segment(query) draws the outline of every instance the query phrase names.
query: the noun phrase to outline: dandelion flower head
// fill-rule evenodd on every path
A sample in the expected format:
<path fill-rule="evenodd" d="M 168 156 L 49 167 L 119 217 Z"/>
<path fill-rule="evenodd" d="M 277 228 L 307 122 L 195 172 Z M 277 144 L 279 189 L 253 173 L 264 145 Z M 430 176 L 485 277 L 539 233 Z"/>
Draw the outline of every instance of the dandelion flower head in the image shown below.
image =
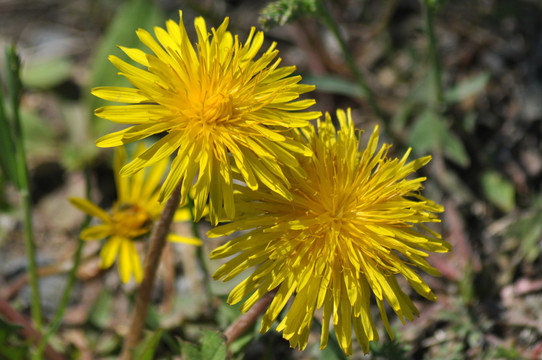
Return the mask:
<path fill-rule="evenodd" d="M 321 113 L 305 111 L 315 100 L 298 100 L 300 94 L 313 90 L 313 86 L 298 84 L 301 76 L 290 76 L 296 67 L 280 67 L 274 42 L 259 58 L 255 58 L 263 44 L 264 35 L 253 28 L 243 44 L 227 30 L 228 18 L 209 34 L 204 18 L 199 17 L 194 20 L 198 40 L 195 49 L 189 39 L 180 14 L 180 22 L 168 21 L 165 28 L 154 27 L 155 38 L 142 28 L 137 31 L 138 38 L 151 50 L 150 54 L 137 49 L 120 47 L 128 57 L 145 68 L 133 66 L 113 55 L 108 58 L 136 88 L 102 87 L 93 89 L 92 94 L 103 99 L 128 104 L 101 107 L 95 111 L 96 115 L 114 122 L 133 125 L 123 130 L 106 135 L 96 141 L 99 147 L 115 147 L 161 133 L 167 134 L 121 170 L 123 175 L 130 175 L 176 152 L 169 174 L 160 192 L 160 202 L 168 198 L 178 184 L 182 182 L 181 203 L 185 203 L 191 187 L 195 186 L 195 221 L 199 220 L 208 201 L 210 221 L 215 224 L 222 218 L 233 218 L 234 212 L 232 172 L 239 173 L 242 180 L 254 191 L 262 184 L 285 198 L 290 198 L 289 183 L 282 170 L 283 165 L 294 167 L 298 166 L 297 158 L 291 154 L 311 155 L 309 150 L 291 139 L 287 134 L 289 129 L 307 126 L 310 120 L 317 118 Z"/>
<path fill-rule="evenodd" d="M 267 331 L 294 294 L 291 306 L 277 328 L 293 348 L 297 346 L 302 350 L 306 347 L 315 310 L 323 308 L 321 349 L 327 345 L 331 320 L 340 346 L 346 355 L 352 352 L 352 327 L 363 352 L 368 353 L 370 341 L 378 340 L 378 334 L 370 310 L 371 302 L 376 302 L 387 332 L 392 335 L 385 309 L 386 301 L 402 321 L 411 320 L 419 313 L 409 297 L 400 287 L 396 274 L 401 275 L 417 293 L 430 300 L 437 299 L 424 280 L 416 273 L 415 267 L 433 275 L 440 275 L 426 260 L 429 252 L 447 252 L 450 247 L 439 234 L 427 228 L 423 223 L 440 222 L 435 213 L 443 212 L 443 208 L 421 195 L 423 177 L 405 179 L 430 161 L 430 155 L 408 162 L 409 149 L 401 159 L 388 157 L 389 145 L 384 144 L 377 152 L 379 135 L 377 126 L 363 151 L 358 150 L 359 138 L 354 128 L 350 112 L 336 111 L 341 130 L 336 131 L 329 115 L 314 128 L 304 128 L 302 133 L 314 154 L 312 158 L 300 158 L 299 162 L 307 174 L 304 178 L 290 170 L 292 200 L 288 201 L 266 190 L 254 191 L 238 186 L 239 213 L 236 220 L 211 230 L 209 236 L 223 236 L 239 230 L 247 231 L 214 250 L 211 258 L 233 257 L 217 270 L 213 277 L 228 280 L 256 265 L 257 269 L 231 291 L 228 302 L 234 304 L 246 299 L 240 310 L 246 311 L 268 292 L 273 290 L 277 293 L 263 317 L 261 332 Z"/>
<path fill-rule="evenodd" d="M 125 283 L 129 282 L 133 274 L 135 281 L 141 283 L 143 275 L 141 263 L 135 242 L 150 232 L 154 221 L 158 219 L 164 207 L 158 200 L 160 183 L 170 160 L 165 159 L 157 163 L 147 172 L 142 171 L 130 178 L 122 177 L 119 174 L 121 167 L 125 164 L 126 154 L 123 147 L 116 150 L 114 168 L 117 193 L 117 199 L 109 213 L 84 198 L 69 198 L 72 205 L 84 212 L 99 219 L 102 223 L 85 228 L 80 235 L 81 240 L 93 240 L 106 239 L 100 253 L 102 269 L 111 267 L 118 256 L 118 267 L 121 279 Z M 185 237 L 172 233 L 168 235 L 168 241 L 187 243 L 197 245 L 201 243 L 200 239 Z M 190 214 L 185 209 L 180 209 L 175 214 L 174 221 L 190 220 Z M 144 148 L 140 145 L 135 155 L 141 154 Z"/>

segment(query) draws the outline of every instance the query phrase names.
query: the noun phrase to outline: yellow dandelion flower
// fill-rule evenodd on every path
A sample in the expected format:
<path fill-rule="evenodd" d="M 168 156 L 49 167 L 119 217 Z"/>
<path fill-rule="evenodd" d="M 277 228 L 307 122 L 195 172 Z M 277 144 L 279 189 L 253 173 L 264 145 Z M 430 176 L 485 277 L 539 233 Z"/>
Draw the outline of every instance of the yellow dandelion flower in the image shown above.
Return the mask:
<path fill-rule="evenodd" d="M 283 199 L 268 191 L 253 192 L 243 186 L 236 187 L 239 213 L 235 221 L 212 229 L 208 235 L 212 237 L 226 235 L 239 230 L 250 230 L 214 250 L 210 256 L 215 259 L 236 255 L 218 269 L 213 277 L 229 280 L 252 266 L 259 266 L 255 271 L 231 291 L 228 302 L 234 304 L 248 297 L 240 309 L 244 312 L 269 291 L 276 289 L 276 295 L 263 317 L 261 332 L 267 331 L 290 299 L 291 295 L 295 294 L 291 307 L 277 328 L 293 347 L 306 348 L 314 311 L 323 307 L 321 348 L 326 348 L 331 318 L 340 346 L 346 355 L 352 352 L 352 326 L 363 351 L 368 353 L 370 341 L 379 340 L 370 310 L 371 299 L 373 294 L 388 333 L 392 336 L 384 305 L 385 300 L 404 323 L 404 318 L 411 320 L 419 312 L 399 285 L 395 274 L 401 274 L 414 289 L 425 298 L 432 300 L 437 299 L 426 283 L 412 268 L 418 268 L 432 275 L 440 274 L 426 262 L 427 252 L 447 252 L 450 247 L 439 234 L 427 228 L 423 223 L 440 221 L 434 213 L 442 212 L 443 208 L 419 194 L 425 177 L 404 179 L 430 161 L 430 155 L 407 163 L 410 150 L 400 159 L 390 159 L 387 154 L 390 146 L 385 144 L 377 152 L 378 138 L 378 126 L 374 130 L 364 151 L 358 151 L 359 139 L 354 129 L 350 112 L 336 111 L 341 128 L 337 132 L 328 113 L 324 122 L 318 122 L 318 132 L 313 128 L 303 129 L 303 136 L 307 139 L 314 154 L 312 158 L 300 158 L 299 162 L 306 172 L 306 177 L 301 177 L 295 172 L 289 171 L 292 200 Z"/>
<path fill-rule="evenodd" d="M 290 198 L 287 181 L 279 165 L 299 166 L 294 153 L 310 156 L 310 151 L 284 134 L 286 130 L 307 126 L 310 120 L 320 116 L 319 112 L 301 111 L 314 104 L 314 100 L 297 100 L 300 94 L 313 90 L 313 86 L 298 84 L 301 76 L 290 76 L 296 67 L 278 67 L 281 58 L 274 60 L 278 53 L 275 42 L 256 60 L 256 56 L 264 41 L 264 35 L 253 28 L 244 44 L 227 30 L 228 17 L 218 29 L 211 28 L 212 38 L 202 17 L 196 18 L 195 25 L 198 41 L 195 49 L 191 44 L 185 29 L 180 11 L 180 23 L 169 20 L 165 29 L 155 26 L 154 31 L 157 41 L 145 30 L 140 29 L 136 32 L 140 40 L 152 51 L 151 55 L 137 49 L 120 47 L 129 58 L 142 65 L 146 70 L 130 65 L 113 55 L 108 58 L 136 88 L 102 87 L 93 89 L 92 94 L 103 99 L 130 104 L 103 107 L 96 110 L 96 115 L 114 122 L 134 125 L 124 130 L 106 135 L 96 141 L 99 147 L 114 147 L 165 132 L 164 136 L 121 170 L 123 175 L 130 175 L 172 154 L 177 151 L 171 170 L 160 192 L 160 201 L 167 199 L 178 184 L 182 182 L 181 204 L 185 202 L 192 186 L 196 187 L 195 208 L 195 221 L 200 220 L 208 200 L 210 218 L 214 225 L 222 218 L 234 218 L 232 170 L 238 172 L 250 189 L 257 190 L 259 182 L 286 198 Z"/>
<path fill-rule="evenodd" d="M 143 276 L 140 258 L 136 249 L 135 242 L 144 235 L 148 234 L 154 222 L 160 215 L 164 207 L 158 200 L 160 182 L 170 161 L 165 159 L 157 163 L 146 174 L 143 170 L 131 178 L 121 177 L 119 173 L 121 168 L 125 163 L 126 155 L 124 148 L 118 148 L 115 155 L 114 171 L 118 198 L 109 213 L 86 199 L 80 198 L 69 198 L 72 205 L 84 212 L 102 221 L 101 224 L 90 226 L 83 230 L 80 235 L 82 240 L 93 240 L 106 239 L 100 253 L 102 268 L 108 268 L 113 265 L 117 256 L 119 271 L 122 281 L 126 283 L 130 280 L 132 273 L 137 282 L 141 282 Z M 171 233 L 167 236 L 169 241 L 187 243 L 197 245 L 202 244 L 198 238 L 190 238 Z M 185 209 L 180 209 L 175 214 L 174 221 L 191 220 L 190 213 Z M 143 153 L 143 147 L 138 147 L 136 155 Z"/>

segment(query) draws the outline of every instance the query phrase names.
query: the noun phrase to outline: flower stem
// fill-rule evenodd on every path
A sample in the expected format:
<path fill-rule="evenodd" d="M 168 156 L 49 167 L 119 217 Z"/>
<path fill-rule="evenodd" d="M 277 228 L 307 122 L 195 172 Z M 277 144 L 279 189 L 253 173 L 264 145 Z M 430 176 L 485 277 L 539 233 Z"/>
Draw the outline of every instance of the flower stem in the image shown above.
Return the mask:
<path fill-rule="evenodd" d="M 84 241 L 80 238 L 78 238 L 77 248 L 74 254 L 73 264 L 68 275 L 68 279 L 60 301 L 53 321 L 39 343 L 36 354 L 36 359 L 41 359 L 44 350 L 50 337 L 56 332 L 61 323 L 70 298 L 71 292 L 76 279 L 77 271 L 81 258 Z M 84 171 L 85 176 L 86 198 L 90 198 L 90 171 L 87 166 Z M 92 217 L 87 215 L 81 226 L 81 230 L 88 226 Z"/>
<path fill-rule="evenodd" d="M 34 235 L 33 233 L 31 203 L 28 174 L 22 127 L 19 114 L 19 107 L 22 90 L 20 79 L 20 60 L 15 50 L 14 46 L 6 47 L 7 71 L 8 88 L 11 94 L 11 99 L 14 133 L 14 139 L 16 162 L 15 160 L 17 185 L 21 196 L 23 211 L 23 221 L 25 252 L 28 263 L 28 277 L 31 290 L 31 313 L 33 321 L 37 331 L 41 331 L 42 325 L 42 314 L 39 291 L 36 261 Z"/>
<path fill-rule="evenodd" d="M 179 184 L 167 201 L 160 218 L 152 230 L 149 247 L 148 251 L 145 258 L 143 279 L 138 289 L 135 306 L 129 331 L 125 340 L 121 357 L 122 360 L 129 360 L 133 359 L 133 352 L 139 341 L 145 325 L 153 287 L 156 274 L 160 260 L 174 215 L 179 205 L 181 194 L 181 184 Z"/>
<path fill-rule="evenodd" d="M 375 98 L 373 92 L 366 82 L 363 76 L 355 62 L 353 57 L 347 45 L 340 32 L 337 24 L 331 15 L 329 10 L 326 5 L 324 0 L 316 0 L 318 14 L 324 23 L 332 33 L 338 42 L 347 65 L 354 76 L 361 90 L 375 115 L 377 116 L 384 126 L 387 126 L 386 118 Z"/>
<path fill-rule="evenodd" d="M 252 306 L 247 312 L 243 314 L 232 324 L 223 332 L 226 338 L 226 343 L 229 344 L 236 340 L 238 338 L 256 321 L 260 314 L 262 314 L 273 300 L 277 290 L 274 290 L 269 292 L 265 295 Z"/>
<path fill-rule="evenodd" d="M 445 104 L 441 76 L 442 71 L 437 50 L 437 41 L 434 28 L 434 6 L 430 4 L 428 0 L 422 0 L 421 2 L 424 10 L 425 20 L 425 29 L 429 45 L 429 50 L 428 48 L 431 64 L 431 69 L 433 77 L 433 82 L 436 96 L 435 103 L 437 109 L 439 113 L 443 113 Z"/>

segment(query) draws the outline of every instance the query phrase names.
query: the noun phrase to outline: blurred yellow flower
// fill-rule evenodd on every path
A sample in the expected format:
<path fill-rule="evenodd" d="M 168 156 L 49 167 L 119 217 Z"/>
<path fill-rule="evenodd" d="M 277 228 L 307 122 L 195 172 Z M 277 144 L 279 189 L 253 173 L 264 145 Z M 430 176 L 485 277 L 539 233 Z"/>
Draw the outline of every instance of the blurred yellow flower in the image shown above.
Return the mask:
<path fill-rule="evenodd" d="M 100 253 L 102 268 L 109 268 L 119 256 L 118 266 L 120 275 L 123 282 L 129 282 L 132 274 L 137 282 L 141 282 L 143 276 L 140 258 L 136 249 L 135 242 L 141 237 L 149 233 L 155 220 L 159 217 L 164 207 L 158 200 L 158 191 L 160 183 L 170 160 L 165 159 L 157 163 L 146 173 L 142 171 L 130 178 L 122 177 L 119 174 L 121 167 L 125 164 L 126 154 L 122 146 L 116 150 L 114 169 L 118 199 L 109 213 L 84 198 L 69 198 L 72 205 L 84 212 L 101 220 L 101 224 L 90 226 L 83 230 L 79 236 L 84 240 L 93 240 L 106 239 Z M 171 233 L 167 236 L 169 241 L 187 243 L 197 245 L 202 244 L 198 238 L 190 238 Z M 187 209 L 180 209 L 175 214 L 174 221 L 190 220 L 191 216 Z M 135 155 L 140 155 L 144 148 L 139 146 Z"/>
<path fill-rule="evenodd" d="M 295 167 L 299 164 L 294 154 L 311 155 L 309 149 L 292 140 L 285 132 L 290 129 L 307 126 L 310 120 L 318 117 L 321 113 L 301 111 L 314 104 L 314 100 L 297 100 L 300 94 L 313 90 L 313 86 L 298 84 L 301 76 L 290 76 L 296 67 L 278 67 L 281 59 L 273 60 L 278 54 L 275 42 L 259 58 L 255 58 L 264 41 L 264 35 L 253 28 L 244 44 L 227 31 L 228 17 L 217 30 L 211 28 L 212 38 L 202 17 L 195 19 L 198 42 L 195 50 L 187 35 L 182 19 L 177 23 L 169 19 L 165 29 L 156 26 L 154 30 L 158 43 L 146 30 L 138 29 L 137 36 L 154 54 L 149 54 L 137 49 L 120 47 L 132 60 L 142 65 L 146 70 L 130 65 L 113 55 L 108 58 L 136 88 L 102 87 L 93 89 L 92 94 L 103 99 L 130 104 L 103 107 L 96 110 L 96 115 L 114 122 L 134 125 L 124 130 L 109 134 L 99 139 L 96 144 L 101 147 L 114 147 L 165 132 L 164 136 L 121 170 L 123 175 L 130 175 L 177 152 L 168 176 L 160 192 L 160 201 L 169 198 L 175 187 L 182 181 L 181 205 L 185 203 L 191 187 L 195 186 L 195 221 L 203 216 L 205 205 L 209 200 L 209 217 L 214 225 L 222 218 L 232 219 L 234 214 L 232 171 L 238 173 L 251 190 L 256 190 L 260 183 L 287 199 L 291 198 L 288 188 L 289 183 L 282 171 L 281 165 Z"/>
<path fill-rule="evenodd" d="M 341 348 L 347 355 L 352 353 L 352 326 L 363 351 L 368 353 L 370 341 L 379 340 L 370 309 L 371 298 L 373 293 L 387 332 L 392 336 L 384 305 L 384 299 L 404 323 L 404 318 L 411 320 L 419 312 L 399 285 L 395 274 L 401 274 L 417 293 L 430 300 L 437 299 L 429 287 L 413 268 L 418 268 L 432 275 L 439 275 L 438 271 L 426 262 L 427 252 L 446 252 L 451 248 L 439 234 L 427 228 L 423 223 L 440 221 L 435 214 L 443 211 L 443 207 L 421 196 L 423 177 L 404 179 L 430 161 L 430 155 L 407 163 L 410 150 L 400 159 L 390 159 L 387 155 L 390 145 L 384 144 L 377 152 L 378 138 L 378 126 L 374 130 L 364 151 L 358 151 L 359 139 L 354 129 L 350 112 L 336 111 L 341 130 L 337 132 L 328 113 L 324 122 L 318 122 L 318 131 L 311 127 L 303 129 L 299 141 L 307 140 L 314 154 L 312 158 L 298 158 L 307 176 L 301 177 L 296 172 L 286 170 L 290 180 L 293 199 L 289 201 L 263 189 L 257 192 L 237 185 L 238 216 L 234 221 L 211 230 L 208 235 L 212 237 L 226 235 L 239 230 L 250 230 L 214 250 L 211 255 L 213 259 L 235 256 L 219 268 L 213 278 L 229 280 L 250 267 L 260 265 L 255 271 L 231 291 L 228 302 L 234 304 L 248 297 L 240 309 L 245 312 L 259 299 L 274 288 L 278 291 L 263 318 L 261 332 L 267 331 L 290 299 L 291 295 L 295 294 L 291 307 L 277 328 L 293 347 L 306 348 L 315 309 L 323 308 L 321 348 L 326 348 L 331 318 Z"/>

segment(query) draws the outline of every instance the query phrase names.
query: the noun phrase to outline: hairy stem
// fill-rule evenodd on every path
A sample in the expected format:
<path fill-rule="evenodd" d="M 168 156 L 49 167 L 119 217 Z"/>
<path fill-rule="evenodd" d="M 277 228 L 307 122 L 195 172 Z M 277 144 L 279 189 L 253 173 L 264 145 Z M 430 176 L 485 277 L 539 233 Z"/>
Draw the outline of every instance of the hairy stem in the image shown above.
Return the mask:
<path fill-rule="evenodd" d="M 230 344 L 238 338 L 256 321 L 260 314 L 262 314 L 273 300 L 277 290 L 273 290 L 265 295 L 252 306 L 247 312 L 243 314 L 232 324 L 223 332 L 227 340 L 227 344 Z"/>
<path fill-rule="evenodd" d="M 324 0 L 318 0 L 317 3 L 318 14 L 324 23 L 332 33 L 338 42 L 347 65 L 358 84 L 362 92 L 365 96 L 365 98 L 374 113 L 385 126 L 389 126 L 383 113 L 374 96 L 373 92 L 366 82 L 363 76 L 355 62 L 353 57 L 347 45 L 340 32 L 338 25 L 331 15 L 329 10 L 326 5 Z"/>
<path fill-rule="evenodd" d="M 133 352 L 141 337 L 145 324 L 156 274 L 160 260 L 162 252 L 166 243 L 166 239 L 175 213 L 179 205 L 181 194 L 181 184 L 179 184 L 167 201 L 160 218 L 155 225 L 151 234 L 149 248 L 145 258 L 143 279 L 138 289 L 135 306 L 129 331 L 125 340 L 121 357 L 122 360 L 133 360 Z"/>

